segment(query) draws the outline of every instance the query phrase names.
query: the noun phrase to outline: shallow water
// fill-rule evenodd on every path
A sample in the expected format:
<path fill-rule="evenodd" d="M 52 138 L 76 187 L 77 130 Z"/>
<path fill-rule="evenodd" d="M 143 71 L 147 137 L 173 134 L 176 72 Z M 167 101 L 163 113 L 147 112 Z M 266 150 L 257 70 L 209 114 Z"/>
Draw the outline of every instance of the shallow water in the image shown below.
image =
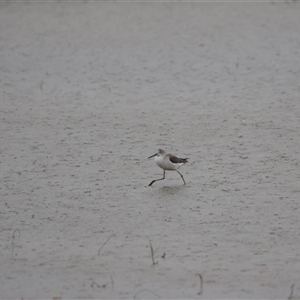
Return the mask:
<path fill-rule="evenodd" d="M 294 296 L 299 296 L 298 285 L 300 277 L 299 237 L 299 83 L 299 3 L 95 3 L 4 3 L 0 4 L 1 86 L 1 211 L 0 277 L 2 297 L 7 298 L 237 298 L 288 298 L 291 285 L 295 283 Z M 186 187 L 177 172 L 166 172 L 166 179 L 148 187 L 150 181 L 161 176 L 162 172 L 153 161 L 146 159 L 160 147 L 181 157 L 190 157 L 189 163 L 179 169 L 186 181 Z M 153 267 L 148 237 L 152 243 L 156 263 Z M 203 276 L 203 292 L 199 296 L 200 282 L 198 274 Z"/>

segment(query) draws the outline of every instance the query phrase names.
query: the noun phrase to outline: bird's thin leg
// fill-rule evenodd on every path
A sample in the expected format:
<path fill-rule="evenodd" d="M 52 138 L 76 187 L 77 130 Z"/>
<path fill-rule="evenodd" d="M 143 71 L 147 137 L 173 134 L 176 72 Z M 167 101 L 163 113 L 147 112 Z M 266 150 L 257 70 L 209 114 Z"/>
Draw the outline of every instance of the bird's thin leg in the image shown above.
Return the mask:
<path fill-rule="evenodd" d="M 155 180 L 154 180 L 147 186 L 151 186 L 154 182 L 162 180 L 166 179 L 165 178 L 165 171 L 164 169 L 163 178 Z"/>
<path fill-rule="evenodd" d="M 176 170 L 180 175 L 184 183 L 185 185 L 186 183 L 182 174 L 177 170 Z"/>

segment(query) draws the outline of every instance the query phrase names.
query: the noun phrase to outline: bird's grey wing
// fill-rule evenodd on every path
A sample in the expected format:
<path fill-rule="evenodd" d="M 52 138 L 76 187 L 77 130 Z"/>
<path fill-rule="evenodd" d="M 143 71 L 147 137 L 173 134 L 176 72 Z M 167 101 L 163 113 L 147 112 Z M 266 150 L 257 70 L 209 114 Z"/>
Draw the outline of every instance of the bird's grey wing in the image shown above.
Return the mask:
<path fill-rule="evenodd" d="M 171 162 L 176 164 L 177 163 L 185 163 L 187 162 L 187 158 L 179 158 L 174 155 L 170 154 L 169 153 L 169 158 Z"/>

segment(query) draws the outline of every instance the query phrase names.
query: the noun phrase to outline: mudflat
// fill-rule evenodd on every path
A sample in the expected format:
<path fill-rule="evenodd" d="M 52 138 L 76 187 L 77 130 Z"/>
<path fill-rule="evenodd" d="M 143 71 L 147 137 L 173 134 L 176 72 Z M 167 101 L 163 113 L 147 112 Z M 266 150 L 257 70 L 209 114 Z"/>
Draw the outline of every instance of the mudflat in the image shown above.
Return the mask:
<path fill-rule="evenodd" d="M 198 298 L 283 299 L 300 297 L 300 183 L 300 99 L 300 21 L 299 1 L 260 3 L 240 2 L 208 3 L 50 2 L 38 2 L 0 3 L 0 83 L 1 91 L 0 114 L 0 233 L 0 296 L 7 299 L 62 298 L 144 298 L 193 299 Z M 177 172 L 166 172 L 166 179 L 149 186 L 150 181 L 161 177 L 163 172 L 149 157 L 160 148 L 190 160 L 180 170 L 188 184 L 184 185 Z"/>

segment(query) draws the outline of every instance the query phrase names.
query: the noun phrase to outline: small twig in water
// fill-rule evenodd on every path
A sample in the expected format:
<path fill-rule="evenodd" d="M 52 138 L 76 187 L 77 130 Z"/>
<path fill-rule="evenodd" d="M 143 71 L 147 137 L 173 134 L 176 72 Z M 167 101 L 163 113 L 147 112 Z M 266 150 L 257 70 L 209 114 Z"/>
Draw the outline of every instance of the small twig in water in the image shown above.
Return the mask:
<path fill-rule="evenodd" d="M 142 289 L 144 290 L 141 290 L 134 295 L 134 299 L 136 299 L 137 295 L 141 293 L 146 291 L 151 293 L 157 297 L 157 299 L 160 299 L 160 296 L 154 292 L 150 290 L 146 289 Z"/>
<path fill-rule="evenodd" d="M 112 292 L 114 289 L 114 281 L 112 276 L 110 276 L 112 288 Z"/>
<path fill-rule="evenodd" d="M 200 280 L 200 289 L 198 293 L 198 295 L 201 295 L 203 291 L 203 278 L 201 274 L 196 274 L 199 276 Z"/>
<path fill-rule="evenodd" d="M 114 237 L 114 234 L 113 234 L 108 237 L 108 238 L 100 248 L 98 251 L 98 256 L 99 256 L 102 249 L 108 242 L 113 235 Z"/>
<path fill-rule="evenodd" d="M 20 230 L 19 229 L 15 229 L 12 236 L 12 258 L 14 258 L 14 250 L 15 244 L 14 246 L 15 233 L 18 232 L 18 239 L 20 236 Z"/>
<path fill-rule="evenodd" d="M 155 252 L 152 245 L 151 241 L 149 237 L 147 237 L 149 241 L 150 245 L 151 255 L 153 265 L 157 264 L 159 262 L 155 262 L 154 254 Z"/>
<path fill-rule="evenodd" d="M 101 285 L 97 284 L 94 280 L 93 283 L 91 285 L 92 289 L 95 285 L 97 288 L 106 288 L 107 284 L 107 283 Z"/>
<path fill-rule="evenodd" d="M 289 300 L 293 298 L 294 286 L 296 284 L 292 284 L 291 287 L 291 291 L 289 297 L 287 299 Z"/>
<path fill-rule="evenodd" d="M 106 283 L 101 285 L 97 284 L 94 280 L 91 285 L 91 286 L 93 289 L 95 285 L 97 288 L 106 288 L 109 283 Z M 110 276 L 111 281 L 112 291 L 114 290 L 114 283 L 113 278 L 114 277 Z"/>

